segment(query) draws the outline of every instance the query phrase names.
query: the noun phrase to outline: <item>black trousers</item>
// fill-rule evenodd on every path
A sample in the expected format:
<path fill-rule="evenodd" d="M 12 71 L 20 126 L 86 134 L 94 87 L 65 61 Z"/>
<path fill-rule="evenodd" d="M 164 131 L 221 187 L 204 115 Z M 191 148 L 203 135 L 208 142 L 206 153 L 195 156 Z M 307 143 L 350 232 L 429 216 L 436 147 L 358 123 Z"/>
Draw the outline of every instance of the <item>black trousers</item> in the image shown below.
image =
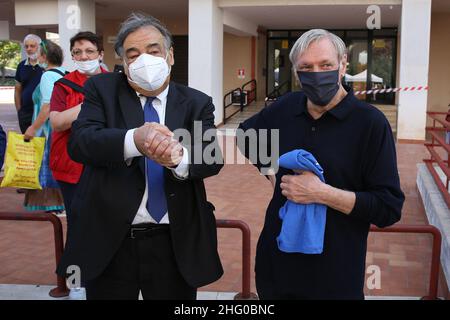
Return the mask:
<path fill-rule="evenodd" d="M 63 181 L 57 180 L 59 186 L 63 197 L 66 214 L 67 229 L 66 230 L 66 244 L 68 238 L 69 240 L 69 236 L 73 230 L 73 226 L 75 218 L 73 214 L 72 213 L 71 207 L 73 198 L 76 190 L 77 184 L 68 183 Z M 83 287 L 86 285 L 82 281 L 81 286 Z"/>
<path fill-rule="evenodd" d="M 162 232 L 150 233 L 146 236 L 133 239 L 127 235 L 120 248 L 108 266 L 99 277 L 86 282 L 86 294 L 87 300 L 137 300 L 141 291 L 144 300 L 195 300 L 197 289 L 188 285 L 178 270 L 171 242 L 170 231 L 168 227 Z"/>
<path fill-rule="evenodd" d="M 23 135 L 30 125 L 31 127 L 32 121 L 33 112 L 31 109 L 31 112 L 25 112 L 21 110 L 18 113 L 18 119 L 20 130 Z"/>
<path fill-rule="evenodd" d="M 72 230 L 73 222 L 74 218 L 71 210 L 72 200 L 74 196 L 76 190 L 77 184 L 73 184 L 57 180 L 59 187 L 60 185 L 61 192 L 63 196 L 64 204 L 66 213 L 67 227 L 67 234 L 66 238 L 68 238 L 68 233 Z"/>

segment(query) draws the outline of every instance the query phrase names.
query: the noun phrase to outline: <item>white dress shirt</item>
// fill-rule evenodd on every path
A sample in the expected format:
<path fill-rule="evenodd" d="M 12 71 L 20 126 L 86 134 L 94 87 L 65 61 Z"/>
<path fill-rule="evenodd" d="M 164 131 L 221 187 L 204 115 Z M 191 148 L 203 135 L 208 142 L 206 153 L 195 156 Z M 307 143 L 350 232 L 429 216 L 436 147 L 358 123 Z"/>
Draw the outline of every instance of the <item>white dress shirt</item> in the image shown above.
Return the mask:
<path fill-rule="evenodd" d="M 133 136 L 135 129 L 131 129 L 126 133 L 124 145 L 124 157 L 127 164 L 130 165 L 133 158 L 143 156 L 136 147 Z M 146 207 L 148 196 L 148 182 L 146 176 L 146 188 L 140 205 L 132 224 L 149 223 L 157 223 L 150 215 Z M 165 124 L 165 118 L 167 98 L 169 86 L 155 98 L 152 103 L 153 106 L 157 112 L 160 120 L 160 124 Z M 187 149 L 183 147 L 183 156 L 181 161 L 176 168 L 169 168 L 178 179 L 187 179 L 189 172 L 189 158 Z M 137 93 L 141 103 L 143 109 L 148 98 Z M 166 213 L 159 223 L 168 225 L 169 221 L 168 213 Z"/>

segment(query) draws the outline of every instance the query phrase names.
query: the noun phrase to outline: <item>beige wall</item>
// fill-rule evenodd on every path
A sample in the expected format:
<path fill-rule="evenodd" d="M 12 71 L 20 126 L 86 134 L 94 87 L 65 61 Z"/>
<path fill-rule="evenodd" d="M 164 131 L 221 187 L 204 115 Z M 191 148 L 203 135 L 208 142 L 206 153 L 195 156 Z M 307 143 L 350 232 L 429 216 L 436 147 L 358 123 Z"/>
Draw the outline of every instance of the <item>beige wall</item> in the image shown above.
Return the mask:
<path fill-rule="evenodd" d="M 97 21 L 98 28 L 102 30 L 100 32 L 103 37 L 103 44 L 105 52 L 104 57 L 104 62 L 112 72 L 114 65 L 121 62 L 115 58 L 114 49 L 114 43 L 108 43 L 108 37 L 115 36 L 118 30 L 121 21 L 117 20 L 104 20 L 102 21 Z"/>
<path fill-rule="evenodd" d="M 99 34 L 103 36 L 103 41 L 105 52 L 105 56 L 104 61 L 111 71 L 115 64 L 121 64 L 121 61 L 115 57 L 114 48 L 114 43 L 108 43 L 108 38 L 117 34 L 119 27 L 123 20 L 98 20 L 97 23 L 98 29 L 100 30 Z M 180 18 L 164 19 L 161 17 L 157 17 L 164 23 L 169 30 L 173 35 L 188 35 L 188 24 L 187 17 Z"/>
<path fill-rule="evenodd" d="M 48 0 L 33 1 L 27 0 L 17 0 L 14 2 L 15 8 L 15 24 L 18 26 L 43 25 L 49 25 L 58 24 L 58 1 Z"/>
<path fill-rule="evenodd" d="M 242 37 L 233 35 L 229 33 L 224 33 L 223 60 L 223 89 L 224 95 L 235 88 L 240 87 L 251 79 L 251 37 Z M 245 71 L 245 79 L 238 79 L 238 70 L 243 68 Z"/>
<path fill-rule="evenodd" d="M 429 74 L 428 82 L 429 86 L 428 99 L 428 111 L 446 111 L 450 108 L 448 106 L 450 102 L 450 64 L 449 60 L 450 56 L 450 13 L 433 13 L 431 23 L 430 55 Z"/>

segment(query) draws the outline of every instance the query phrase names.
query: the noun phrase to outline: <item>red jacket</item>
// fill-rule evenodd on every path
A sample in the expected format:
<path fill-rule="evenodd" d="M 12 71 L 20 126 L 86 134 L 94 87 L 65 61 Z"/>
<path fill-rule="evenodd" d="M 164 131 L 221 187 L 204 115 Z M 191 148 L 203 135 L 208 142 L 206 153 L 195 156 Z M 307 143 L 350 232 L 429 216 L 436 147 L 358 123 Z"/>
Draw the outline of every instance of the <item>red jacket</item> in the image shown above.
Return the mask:
<path fill-rule="evenodd" d="M 74 184 L 78 183 L 83 169 L 83 165 L 72 160 L 67 152 L 67 144 L 71 133 L 71 129 L 60 132 L 53 132 L 51 140 L 50 161 L 50 167 L 55 179 L 61 181 Z M 63 88 L 67 93 L 65 107 L 65 111 L 82 103 L 84 99 L 84 95 L 61 83 L 56 82 L 54 87 L 59 86 Z M 85 75 L 77 71 L 74 71 L 63 77 L 83 87 L 87 79 Z M 106 71 L 102 69 L 102 73 Z"/>

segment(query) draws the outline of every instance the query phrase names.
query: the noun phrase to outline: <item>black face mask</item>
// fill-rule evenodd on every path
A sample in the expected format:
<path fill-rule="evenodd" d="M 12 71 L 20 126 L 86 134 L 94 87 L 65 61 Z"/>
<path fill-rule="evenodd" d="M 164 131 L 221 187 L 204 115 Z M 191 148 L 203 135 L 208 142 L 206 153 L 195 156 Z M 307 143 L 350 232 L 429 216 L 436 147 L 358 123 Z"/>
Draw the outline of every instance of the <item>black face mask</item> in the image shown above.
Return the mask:
<path fill-rule="evenodd" d="M 339 90 L 339 69 L 336 70 L 319 72 L 310 72 L 296 71 L 299 78 L 303 91 L 309 100 L 311 100 L 315 105 L 322 106 L 326 106 L 333 98 Z"/>

